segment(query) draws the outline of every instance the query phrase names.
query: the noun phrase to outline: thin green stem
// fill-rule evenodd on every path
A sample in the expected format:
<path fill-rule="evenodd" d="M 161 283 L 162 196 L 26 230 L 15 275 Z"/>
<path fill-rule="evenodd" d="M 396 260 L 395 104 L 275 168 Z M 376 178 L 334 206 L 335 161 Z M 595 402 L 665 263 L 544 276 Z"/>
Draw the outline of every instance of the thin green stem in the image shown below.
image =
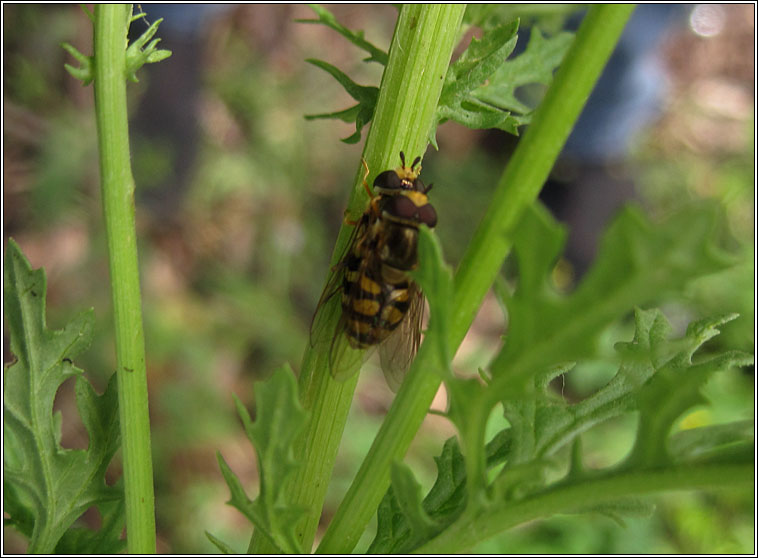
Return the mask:
<path fill-rule="evenodd" d="M 460 343 L 510 249 L 512 233 L 524 211 L 536 198 L 618 40 L 629 17 L 634 9 L 633 5 L 606 4 L 592 6 L 585 17 L 572 45 L 546 94 L 499 182 L 490 206 L 464 256 L 455 277 L 456 293 L 453 318 L 453 338 L 456 344 Z"/>
<path fill-rule="evenodd" d="M 326 554 L 338 554 L 349 553 L 357 543 L 365 527 L 375 512 L 389 485 L 389 472 L 393 461 L 402 459 L 426 414 L 440 383 L 439 377 L 432 372 L 428 374 L 414 373 L 415 363 L 403 383 L 381 428 L 350 487 L 327 530 L 316 552 Z M 424 344 L 420 348 L 416 361 L 424 362 L 433 357 L 428 345 Z"/>
<path fill-rule="evenodd" d="M 558 513 L 574 512 L 625 498 L 667 491 L 745 487 L 753 476 L 753 464 L 700 464 L 674 466 L 648 471 L 623 471 L 558 486 L 519 501 L 499 505 L 496 510 L 489 506 L 486 512 L 475 514 L 453 524 L 438 536 L 413 552 L 428 555 L 465 552 L 476 544 L 517 525 L 536 519 L 549 517 Z"/>
<path fill-rule="evenodd" d="M 487 291 L 492 284 L 510 250 L 512 233 L 525 209 L 534 201 L 634 8 L 629 5 L 594 5 L 590 9 L 560 69 L 500 180 L 489 208 L 467 250 L 455 276 L 455 290 L 449 344 L 457 348 L 463 339 Z M 428 409 L 440 384 L 440 379 L 434 371 L 434 355 L 422 346 L 370 450 L 327 531 L 317 552 L 346 553 L 353 549 L 389 485 L 391 462 L 404 456 Z"/>
<path fill-rule="evenodd" d="M 144 342 L 135 226 L 134 185 L 130 165 L 126 95 L 125 55 L 126 37 L 131 10 L 129 5 L 96 5 L 94 41 L 96 115 L 100 156 L 101 188 L 107 239 L 114 312 L 120 423 L 121 428 L 128 546 L 129 553 L 155 553 L 154 497 Z"/>
<path fill-rule="evenodd" d="M 379 97 L 363 154 L 372 172 L 368 181 L 380 171 L 398 166 L 398 152 L 404 151 L 409 161 L 418 156 L 423 156 L 428 140 L 428 134 L 435 120 L 436 108 L 465 9 L 464 5 L 414 5 L 402 6 L 389 53 L 389 60 L 382 79 Z M 327 354 L 309 347 L 304 356 L 299 385 L 302 403 L 311 414 L 310 421 L 297 449 L 296 459 L 304 464 L 288 487 L 288 501 L 309 508 L 308 517 L 298 532 L 306 552 L 311 548 L 320 516 L 323 502 L 357 381 L 357 375 L 345 382 L 336 382 L 329 374 Z M 359 165 L 349 206 L 353 215 L 362 213 L 368 201 L 361 184 L 364 169 Z M 262 534 L 254 533 L 248 552 L 263 553 L 275 551 Z M 331 316 L 324 327 L 332 332 L 340 313 L 338 296 L 323 311 Z M 333 261 L 343 252 L 352 229 L 343 226 L 336 246 Z"/>

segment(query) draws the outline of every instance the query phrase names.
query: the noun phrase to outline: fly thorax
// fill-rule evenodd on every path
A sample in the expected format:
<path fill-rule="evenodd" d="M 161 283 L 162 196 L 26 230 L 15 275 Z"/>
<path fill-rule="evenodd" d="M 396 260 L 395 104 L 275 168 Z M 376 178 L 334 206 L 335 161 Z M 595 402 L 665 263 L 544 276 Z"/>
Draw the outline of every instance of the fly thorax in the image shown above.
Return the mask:
<path fill-rule="evenodd" d="M 386 237 L 381 255 L 381 259 L 383 263 L 402 271 L 407 271 L 415 268 L 417 261 L 417 250 L 418 228 L 394 223 L 387 224 Z"/>

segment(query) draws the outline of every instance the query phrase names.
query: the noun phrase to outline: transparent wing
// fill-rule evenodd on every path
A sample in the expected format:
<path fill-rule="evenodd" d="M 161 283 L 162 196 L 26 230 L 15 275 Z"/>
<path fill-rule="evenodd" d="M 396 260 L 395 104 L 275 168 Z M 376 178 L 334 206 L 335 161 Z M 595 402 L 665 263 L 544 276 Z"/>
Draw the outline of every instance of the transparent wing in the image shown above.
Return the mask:
<path fill-rule="evenodd" d="M 316 309 L 312 318 L 310 330 L 310 341 L 311 347 L 315 347 L 318 340 L 314 334 L 317 331 L 323 340 L 324 329 L 331 320 L 332 312 L 327 311 L 330 300 L 336 295 L 341 292 L 346 269 L 345 261 L 359 238 L 365 234 L 366 224 L 362 219 L 354 229 L 338 262 L 333 269 L 333 273 L 323 291 L 318 302 Z M 344 323 L 338 323 L 336 329 L 329 333 L 343 332 L 344 328 Z M 337 310 L 341 312 L 338 302 L 340 297 L 336 300 Z M 329 338 L 331 341 L 331 334 Z"/>
<path fill-rule="evenodd" d="M 380 362 L 386 380 L 392 392 L 397 392 L 417 352 L 420 343 L 422 322 L 424 307 L 424 297 L 418 286 L 412 283 L 410 295 L 411 303 L 407 313 L 397 328 L 379 347 Z"/>
<path fill-rule="evenodd" d="M 328 363 L 331 375 L 337 380 L 344 381 L 356 373 L 369 354 L 366 350 L 353 348 L 346 333 L 347 319 L 343 313 L 341 302 L 343 295 L 351 300 L 357 297 L 359 290 L 354 281 L 350 283 L 351 292 L 343 293 L 347 268 L 347 260 L 354 251 L 361 253 L 361 249 L 355 247 L 365 241 L 370 227 L 368 218 L 364 216 L 355 228 L 343 254 L 335 268 L 333 275 L 324 290 L 312 322 L 311 335 L 311 344 L 324 343 L 322 351 L 328 351 Z M 357 272 L 358 277 L 364 274 L 371 258 L 363 257 Z M 332 328 L 328 328 L 330 323 L 337 324 Z"/>
<path fill-rule="evenodd" d="M 348 319 L 344 312 L 340 316 L 336 331 L 331 344 L 329 357 L 330 371 L 333 377 L 340 381 L 346 380 L 359 370 L 361 365 L 373 351 L 374 347 L 367 349 L 358 349 L 351 345 L 349 335 L 345 332 L 348 328 Z M 360 243 L 373 244 L 373 239 L 369 238 L 371 228 L 369 222 L 355 238 L 355 245 L 351 246 L 359 253 L 365 253 L 354 275 L 357 279 L 347 282 L 350 290 L 344 293 L 351 304 L 360 304 L 364 298 L 359 283 L 364 276 L 368 275 L 373 277 L 377 276 L 380 263 L 371 253 L 366 253 Z"/>
<path fill-rule="evenodd" d="M 372 352 L 372 348 L 367 350 L 354 348 L 350 345 L 348 337 L 345 333 L 344 315 L 338 324 L 329 349 L 329 364 L 330 372 L 333 378 L 338 381 L 345 381 L 359 371 L 362 364 Z"/>
<path fill-rule="evenodd" d="M 346 270 L 346 260 L 356 244 L 365 233 L 366 229 L 366 222 L 362 220 L 354 229 L 339 262 L 334 266 L 332 275 L 324 289 L 321 295 L 311 322 L 310 337 L 311 347 L 320 346 L 319 352 L 323 352 L 327 357 L 331 375 L 337 380 L 344 381 L 356 372 L 362 362 L 364 351 L 353 349 L 349 344 L 347 336 L 344 334 L 346 322 L 342 314 L 341 301 L 343 287 Z"/>
<path fill-rule="evenodd" d="M 349 378 L 358 371 L 363 363 L 373 351 L 374 347 L 367 349 L 357 349 L 350 344 L 350 338 L 347 332 L 348 326 L 348 317 L 342 311 L 329 350 L 329 370 L 335 380 L 343 381 Z M 358 286 L 359 280 L 350 283 L 350 291 L 345 294 L 351 304 L 360 306 L 364 299 L 361 295 L 361 290 Z M 375 265 L 375 261 L 371 257 L 362 258 L 356 277 L 363 277 L 369 266 Z M 374 326 L 363 324 L 370 330 Z M 368 303 L 373 303 L 373 300 L 364 300 Z"/>

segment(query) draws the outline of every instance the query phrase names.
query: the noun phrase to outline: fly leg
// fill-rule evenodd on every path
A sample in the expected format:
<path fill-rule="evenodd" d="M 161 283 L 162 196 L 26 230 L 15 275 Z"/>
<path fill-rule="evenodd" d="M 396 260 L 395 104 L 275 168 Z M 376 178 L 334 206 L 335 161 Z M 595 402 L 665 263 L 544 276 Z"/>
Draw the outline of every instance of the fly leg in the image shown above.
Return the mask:
<path fill-rule="evenodd" d="M 362 179 L 362 184 L 370 199 L 374 199 L 374 195 L 369 186 L 366 180 L 370 172 L 367 163 L 362 156 L 361 163 L 365 169 L 365 173 Z"/>
<path fill-rule="evenodd" d="M 373 199 L 375 196 L 366 180 L 370 172 L 367 163 L 363 157 L 361 159 L 361 163 L 365 169 L 365 173 L 362 179 L 362 184 L 365 190 L 369 197 L 369 199 Z M 346 208 L 344 215 L 344 223 L 350 226 L 355 226 L 360 222 L 360 218 L 357 220 L 353 220 L 349 218 L 349 212 Z"/>

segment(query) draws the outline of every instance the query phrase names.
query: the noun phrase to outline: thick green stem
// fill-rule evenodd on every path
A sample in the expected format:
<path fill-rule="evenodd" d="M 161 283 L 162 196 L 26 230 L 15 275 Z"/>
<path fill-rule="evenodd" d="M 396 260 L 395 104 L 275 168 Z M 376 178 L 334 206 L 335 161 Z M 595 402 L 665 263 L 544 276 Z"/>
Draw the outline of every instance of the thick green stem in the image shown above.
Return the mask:
<path fill-rule="evenodd" d="M 546 95 L 499 182 L 491 203 L 455 275 L 455 293 L 450 331 L 450 346 L 457 348 L 463 339 L 487 291 L 492 284 L 511 246 L 512 233 L 525 209 L 534 201 L 616 43 L 633 9 L 631 5 L 594 5 L 590 9 Z M 440 379 L 434 371 L 434 355 L 422 346 L 368 454 L 326 533 L 318 552 L 331 553 L 348 553 L 353 549 L 389 485 L 390 467 L 393 460 L 402 458 L 421 424 L 440 384 Z"/>
<path fill-rule="evenodd" d="M 372 172 L 369 180 L 379 172 L 397 166 L 399 152 L 404 151 L 409 161 L 424 154 L 428 141 L 428 134 L 435 120 L 436 108 L 466 5 L 404 5 L 401 10 L 389 54 L 389 60 L 382 79 L 379 98 L 363 154 Z M 306 551 L 312 546 L 324 499 L 357 380 L 357 375 L 345 382 L 336 382 L 329 374 L 327 355 L 309 348 L 304 356 L 299 385 L 302 403 L 311 414 L 309 424 L 297 450 L 297 459 L 304 464 L 288 488 L 288 501 L 309 508 L 308 518 L 301 526 L 299 535 Z M 359 165 L 349 207 L 357 213 L 364 210 L 367 200 L 361 182 L 363 168 Z M 253 553 L 264 553 L 276 551 L 262 534 L 255 533 L 248 550 Z M 339 297 L 334 297 L 325 312 L 331 315 L 327 330 L 332 331 L 339 314 Z M 335 249 L 334 260 L 342 254 L 350 233 L 350 227 L 343 227 Z"/>
<path fill-rule="evenodd" d="M 128 548 L 129 553 L 156 553 L 153 483 L 145 357 L 135 224 L 134 183 L 131 172 L 128 133 L 125 60 L 126 37 L 131 11 L 129 5 L 96 5 L 94 43 L 96 117 L 100 155 L 101 188 L 108 247 L 110 276 L 114 311 L 120 420 L 122 444 Z"/>

